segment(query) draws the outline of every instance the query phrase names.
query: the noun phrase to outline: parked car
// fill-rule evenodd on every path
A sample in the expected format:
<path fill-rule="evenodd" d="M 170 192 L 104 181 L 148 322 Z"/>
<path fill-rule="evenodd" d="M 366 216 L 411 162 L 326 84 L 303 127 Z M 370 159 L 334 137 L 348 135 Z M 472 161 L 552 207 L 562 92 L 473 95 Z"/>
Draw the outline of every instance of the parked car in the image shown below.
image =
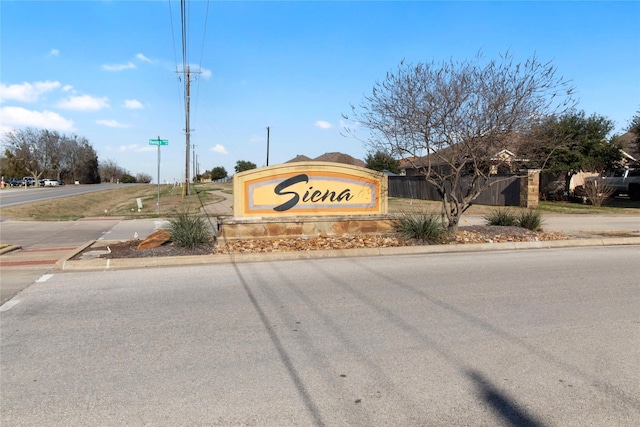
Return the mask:
<path fill-rule="evenodd" d="M 44 179 L 43 182 L 42 186 L 58 186 L 59 184 L 60 183 L 56 180 L 48 179 Z"/>
<path fill-rule="evenodd" d="M 623 168 L 614 170 L 611 174 L 600 177 L 589 178 L 585 181 L 594 181 L 610 187 L 613 191 L 613 195 L 626 194 L 630 197 L 631 200 L 640 200 L 640 168 Z"/>
<path fill-rule="evenodd" d="M 22 185 L 22 180 L 17 178 L 8 178 L 6 181 L 7 185 L 8 185 L 11 187 L 17 187 L 21 185 Z"/>

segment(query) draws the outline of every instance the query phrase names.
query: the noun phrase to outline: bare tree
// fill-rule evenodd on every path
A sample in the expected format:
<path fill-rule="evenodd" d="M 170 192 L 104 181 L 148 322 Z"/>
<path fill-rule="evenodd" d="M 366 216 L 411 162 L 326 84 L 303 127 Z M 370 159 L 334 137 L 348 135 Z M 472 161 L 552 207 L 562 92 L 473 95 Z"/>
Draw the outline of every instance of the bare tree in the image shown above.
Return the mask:
<path fill-rule="evenodd" d="M 375 83 L 372 93 L 357 107 L 353 105 L 351 114 L 343 116 L 357 125 L 353 128 L 346 128 L 347 134 L 358 137 L 355 132 L 360 126 L 369 132 L 363 142 L 370 147 L 410 161 L 440 193 L 450 232 L 456 232 L 460 218 L 480 193 L 490 185 L 491 157 L 504 148 L 508 139 L 530 128 L 532 122 L 543 116 L 570 108 L 572 104 L 572 89 L 564 79 L 556 77 L 556 69 L 549 63 L 542 63 L 535 56 L 522 63 L 515 63 L 512 54 L 508 53 L 497 60 L 486 61 L 479 53 L 474 60 L 410 64 L 402 61 L 395 72 L 388 72 L 384 81 Z"/>
<path fill-rule="evenodd" d="M 152 179 L 152 177 L 150 174 L 146 173 L 138 173 L 136 176 L 136 182 L 139 183 L 151 183 Z"/>
<path fill-rule="evenodd" d="M 585 194 L 585 198 L 591 202 L 594 207 L 600 207 L 610 199 L 615 193 L 615 188 L 611 187 L 605 180 L 599 179 L 591 179 L 593 180 L 588 180 L 584 183 L 583 190 Z"/>
<path fill-rule="evenodd" d="M 99 171 L 100 177 L 103 182 L 107 182 L 114 183 L 121 180 L 121 179 L 125 174 L 129 174 L 127 170 L 118 165 L 116 161 L 111 159 L 107 159 L 106 161 L 100 163 L 99 167 Z"/>
<path fill-rule="evenodd" d="M 86 184 L 100 183 L 100 178 L 98 168 L 98 157 L 95 151 L 86 138 L 74 134 L 70 136 L 64 136 L 61 141 L 60 148 L 61 158 L 60 162 L 59 177 L 73 181 L 79 181 Z"/>
<path fill-rule="evenodd" d="M 5 142 L 14 156 L 21 161 L 25 169 L 36 181 L 45 175 L 45 173 L 52 173 L 56 174 L 59 168 L 60 156 L 59 148 L 62 136 L 56 131 L 42 130 L 31 128 L 9 132 L 5 134 Z"/>

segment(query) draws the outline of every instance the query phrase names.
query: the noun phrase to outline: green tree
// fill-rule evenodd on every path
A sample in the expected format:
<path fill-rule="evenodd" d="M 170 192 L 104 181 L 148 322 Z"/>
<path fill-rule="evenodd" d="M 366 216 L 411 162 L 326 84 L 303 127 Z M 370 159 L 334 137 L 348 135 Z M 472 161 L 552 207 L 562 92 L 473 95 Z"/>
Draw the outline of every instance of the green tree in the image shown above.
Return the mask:
<path fill-rule="evenodd" d="M 16 178 L 23 177 L 28 174 L 23 161 L 19 158 L 14 155 L 11 150 L 5 148 L 4 154 L 0 160 L 0 174 L 6 178 L 9 177 Z"/>
<path fill-rule="evenodd" d="M 136 178 L 128 173 L 124 173 L 120 179 L 120 183 L 135 183 L 137 182 Z"/>
<path fill-rule="evenodd" d="M 212 181 L 215 181 L 227 178 L 228 174 L 225 168 L 221 166 L 217 166 L 219 167 L 214 167 L 210 172 L 210 176 Z M 238 171 L 237 168 L 236 166 L 236 171 Z"/>
<path fill-rule="evenodd" d="M 256 164 L 253 163 L 249 161 L 238 160 L 234 168 L 236 173 L 238 173 L 249 170 L 257 168 Z"/>
<path fill-rule="evenodd" d="M 377 151 L 374 153 L 368 153 L 365 159 L 365 167 L 374 170 L 378 171 L 382 171 L 387 170 L 393 173 L 397 174 L 400 172 L 399 169 L 400 162 L 391 155 L 382 151 Z"/>
<path fill-rule="evenodd" d="M 554 174 L 562 174 L 566 177 L 568 182 L 571 176 L 581 171 L 590 172 L 601 172 L 615 167 L 621 159 L 620 143 L 617 138 L 607 138 L 614 127 L 613 122 L 605 117 L 595 114 L 587 117 L 584 111 L 571 111 L 563 115 L 548 117 L 532 128 L 530 135 L 531 139 L 527 138 L 519 151 L 519 155 L 529 160 L 528 166 L 541 168 Z"/>
<path fill-rule="evenodd" d="M 364 142 L 374 150 L 389 153 L 399 158 L 421 159 L 413 164 L 440 193 L 449 231 L 455 233 L 462 215 L 482 192 L 491 185 L 489 163 L 493 155 L 505 147 L 505 140 L 514 134 L 529 129 L 533 120 L 537 117 L 564 111 L 572 102 L 572 89 L 565 80 L 556 76 L 556 69 L 548 62 L 541 62 L 536 56 L 516 64 L 512 55 L 508 53 L 497 60 L 485 60 L 480 54 L 473 60 L 435 62 L 412 64 L 401 62 L 397 70 L 388 72 L 385 79 L 375 84 L 371 93 L 357 106 L 352 105 L 351 113 L 342 117 L 358 125 L 345 129 L 347 134 L 360 138 L 356 133 L 359 128 L 367 132 Z"/>

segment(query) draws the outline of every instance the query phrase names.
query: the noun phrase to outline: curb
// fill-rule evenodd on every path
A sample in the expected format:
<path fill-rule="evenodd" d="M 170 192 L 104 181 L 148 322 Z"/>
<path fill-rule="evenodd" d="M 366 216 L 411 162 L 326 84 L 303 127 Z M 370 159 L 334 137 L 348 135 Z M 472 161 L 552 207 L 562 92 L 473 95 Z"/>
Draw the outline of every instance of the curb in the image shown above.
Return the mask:
<path fill-rule="evenodd" d="M 7 253 L 12 252 L 16 250 L 22 249 L 23 248 L 19 245 L 11 245 L 0 250 L 0 255 L 6 254 Z"/>
<path fill-rule="evenodd" d="M 172 266 L 215 265 L 219 264 L 275 261 L 282 260 L 303 260 L 331 258 L 410 255 L 502 251 L 508 250 L 547 249 L 577 247 L 640 245 L 640 237 L 614 237 L 610 238 L 599 238 L 564 240 L 529 242 L 488 243 L 453 245 L 437 245 L 349 249 L 255 253 L 233 254 L 219 254 L 146 258 L 97 259 L 85 260 L 70 260 L 96 241 L 91 241 L 79 248 L 65 260 L 58 261 L 54 266 L 54 270 L 72 271 L 112 270 Z"/>

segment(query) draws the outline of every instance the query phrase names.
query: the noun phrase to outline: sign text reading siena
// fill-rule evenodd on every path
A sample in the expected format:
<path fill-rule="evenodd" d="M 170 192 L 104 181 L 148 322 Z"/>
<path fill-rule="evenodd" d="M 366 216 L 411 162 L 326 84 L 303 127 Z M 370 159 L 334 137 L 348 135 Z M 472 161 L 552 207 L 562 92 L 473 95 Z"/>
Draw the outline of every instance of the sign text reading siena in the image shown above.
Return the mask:
<path fill-rule="evenodd" d="M 386 198 L 381 195 L 384 186 L 386 197 L 386 178 L 383 174 L 359 167 L 321 162 L 305 162 L 297 164 L 273 166 L 245 172 L 234 176 L 234 216 L 323 215 L 368 214 L 386 213 Z"/>
<path fill-rule="evenodd" d="M 349 188 L 342 189 L 339 194 L 334 190 L 326 189 L 324 192 L 320 190 L 314 190 L 313 186 L 309 186 L 301 198 L 299 193 L 295 191 L 284 191 L 287 190 L 293 190 L 295 184 L 303 182 L 308 184 L 309 180 L 308 174 L 300 174 L 286 179 L 276 186 L 274 190 L 275 194 L 281 196 L 291 195 L 290 199 L 284 203 L 273 208 L 274 210 L 279 212 L 286 211 L 293 208 L 298 204 L 300 200 L 304 203 L 322 203 L 329 202 L 334 203 L 339 203 L 343 201 L 348 202 L 354 198 Z"/>

